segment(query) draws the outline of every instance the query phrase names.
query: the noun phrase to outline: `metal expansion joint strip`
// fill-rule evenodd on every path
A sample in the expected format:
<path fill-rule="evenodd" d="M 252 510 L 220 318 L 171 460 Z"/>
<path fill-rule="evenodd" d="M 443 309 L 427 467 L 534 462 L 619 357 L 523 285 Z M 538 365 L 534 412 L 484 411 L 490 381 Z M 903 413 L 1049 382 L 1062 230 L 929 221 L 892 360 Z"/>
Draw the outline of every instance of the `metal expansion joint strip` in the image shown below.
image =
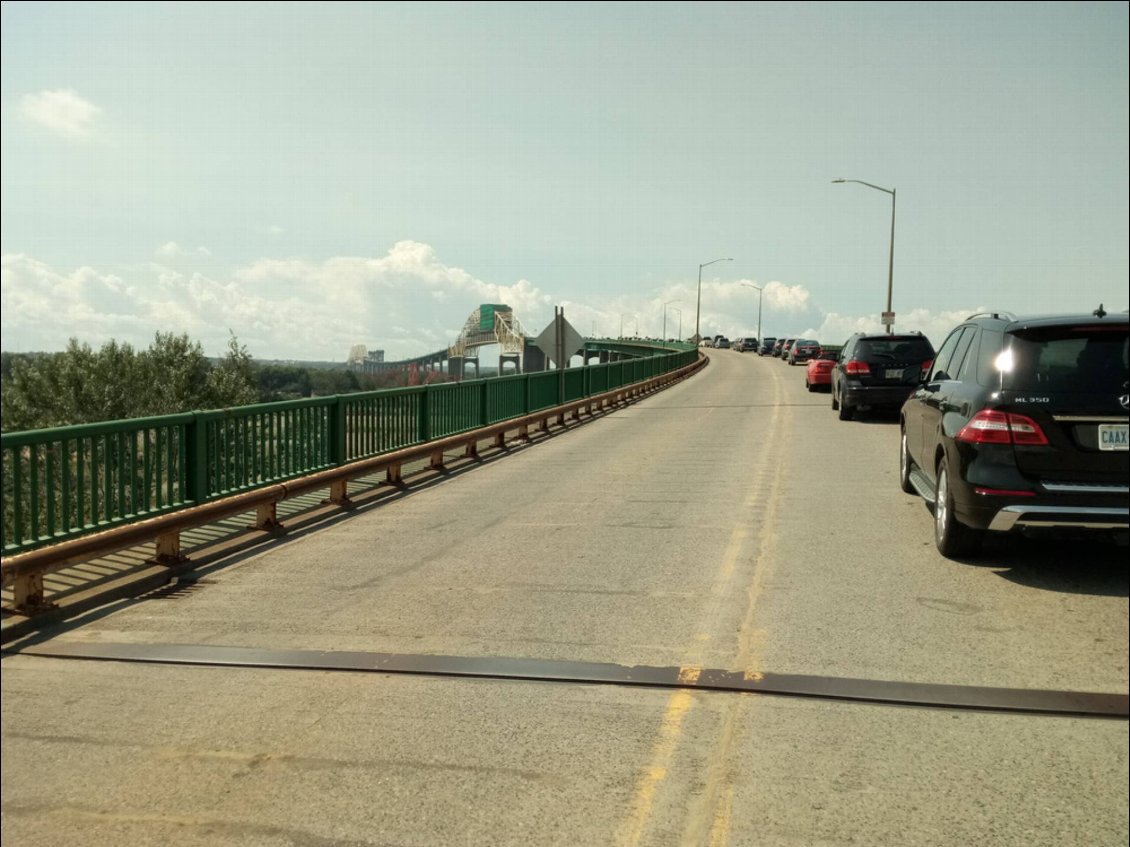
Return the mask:
<path fill-rule="evenodd" d="M 227 646 L 158 644 L 68 643 L 48 642 L 4 652 L 42 657 L 186 665 L 326 671 L 345 671 L 527 681 L 617 685 L 671 689 L 675 688 L 788 696 L 880 704 L 965 710 L 1115 719 L 1130 719 L 1130 696 L 1122 694 L 985 687 L 735 671 L 694 668 L 643 666 L 498 657 L 469 657 L 338 651 L 274 650 Z"/>

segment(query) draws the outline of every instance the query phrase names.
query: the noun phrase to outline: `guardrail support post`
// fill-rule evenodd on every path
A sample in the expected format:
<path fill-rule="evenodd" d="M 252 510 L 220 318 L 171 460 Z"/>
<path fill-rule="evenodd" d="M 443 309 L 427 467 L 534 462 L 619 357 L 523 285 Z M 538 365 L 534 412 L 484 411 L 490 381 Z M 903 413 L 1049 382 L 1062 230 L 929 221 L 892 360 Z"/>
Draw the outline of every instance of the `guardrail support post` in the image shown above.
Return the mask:
<path fill-rule="evenodd" d="M 444 467 L 444 454 L 442 450 L 437 450 L 432 452 L 429 465 L 432 470 L 442 470 Z"/>
<path fill-rule="evenodd" d="M 255 523 L 252 528 L 265 531 L 274 531 L 280 529 L 282 525 L 277 519 L 277 502 L 271 502 L 257 506 Z"/>
<path fill-rule="evenodd" d="M 348 495 L 348 480 L 340 480 L 331 483 L 330 490 L 329 503 L 340 506 L 345 507 L 353 505 Z"/>
<path fill-rule="evenodd" d="M 386 480 L 389 484 L 398 485 L 402 482 L 402 464 L 399 462 L 389 464 L 386 470 Z"/>
<path fill-rule="evenodd" d="M 172 531 L 158 536 L 156 540 L 156 548 L 154 556 L 149 562 L 165 566 L 174 567 L 183 564 L 189 560 L 181 553 L 180 536 L 180 531 Z"/>
<path fill-rule="evenodd" d="M 15 577 L 13 584 L 14 611 L 29 617 L 55 608 L 57 604 L 45 600 L 44 595 L 43 573 L 34 573 Z"/>

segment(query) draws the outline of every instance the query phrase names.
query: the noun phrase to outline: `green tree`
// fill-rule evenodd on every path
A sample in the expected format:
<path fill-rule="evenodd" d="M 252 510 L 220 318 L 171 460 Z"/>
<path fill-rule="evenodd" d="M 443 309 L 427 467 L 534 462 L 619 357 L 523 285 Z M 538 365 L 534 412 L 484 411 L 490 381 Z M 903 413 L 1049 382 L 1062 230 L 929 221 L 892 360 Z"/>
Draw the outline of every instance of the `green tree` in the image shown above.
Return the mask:
<path fill-rule="evenodd" d="M 208 372 L 204 399 L 210 408 L 227 408 L 255 404 L 258 399 L 253 361 L 245 346 L 240 344 L 233 332 L 229 338 L 227 355 Z"/>
<path fill-rule="evenodd" d="M 265 365 L 255 368 L 256 382 L 259 393 L 258 402 L 270 402 L 310 397 L 312 390 L 312 385 L 309 370 L 301 366 L 278 365 Z"/>
<path fill-rule="evenodd" d="M 228 354 L 218 365 L 213 365 L 204 354 L 200 344 L 188 338 L 187 334 L 158 333 L 148 349 L 138 353 L 131 345 L 110 340 L 98 352 L 72 338 L 64 352 L 12 359 L 10 373 L 4 378 L 0 401 L 0 423 L 6 432 L 100 421 L 154 416 L 194 410 L 246 405 L 257 401 L 251 357 L 233 335 L 229 341 Z"/>

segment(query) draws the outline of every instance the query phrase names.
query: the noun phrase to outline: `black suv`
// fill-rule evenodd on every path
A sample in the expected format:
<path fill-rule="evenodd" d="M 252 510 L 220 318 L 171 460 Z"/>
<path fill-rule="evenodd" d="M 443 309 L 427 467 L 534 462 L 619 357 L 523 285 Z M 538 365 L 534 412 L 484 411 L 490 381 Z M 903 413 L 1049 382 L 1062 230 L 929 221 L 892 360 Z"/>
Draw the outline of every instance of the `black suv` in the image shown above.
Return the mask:
<path fill-rule="evenodd" d="M 871 334 L 857 333 L 848 339 L 832 372 L 831 393 L 832 410 L 839 410 L 839 420 L 850 420 L 858 407 L 898 409 L 921 382 L 924 373 L 934 359 L 934 350 L 927 338 L 920 333 L 900 334 Z"/>
<path fill-rule="evenodd" d="M 1023 318 L 1004 313 L 974 315 L 951 332 L 941 347 L 925 380 L 901 407 L 900 484 L 906 493 L 917 493 L 934 505 L 935 543 L 944 556 L 958 556 L 974 552 L 986 531 L 1087 530 L 1126 531 L 1130 525 L 1130 453 L 1128 449 L 1128 334 L 1130 319 L 1126 314 L 1109 315 L 1100 308 L 1094 314 Z"/>

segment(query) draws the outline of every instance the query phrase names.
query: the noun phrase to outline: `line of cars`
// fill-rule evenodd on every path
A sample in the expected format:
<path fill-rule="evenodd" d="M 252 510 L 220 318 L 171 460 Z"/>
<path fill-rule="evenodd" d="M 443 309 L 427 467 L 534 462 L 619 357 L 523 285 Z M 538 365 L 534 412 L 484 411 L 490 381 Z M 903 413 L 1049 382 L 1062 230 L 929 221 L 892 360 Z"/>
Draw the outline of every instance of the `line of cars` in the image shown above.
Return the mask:
<path fill-rule="evenodd" d="M 762 339 L 759 352 L 791 361 L 809 356 L 805 379 L 809 392 L 826 386 L 840 421 L 850 421 L 860 409 L 897 411 L 900 429 L 898 473 L 901 490 L 921 497 L 933 510 L 934 544 L 943 555 L 957 558 L 974 554 L 988 534 L 1018 532 L 1031 536 L 1112 534 L 1125 545 L 1130 523 L 1130 314 L 1109 314 L 1101 306 L 1094 313 L 1020 317 L 1003 311 L 972 315 L 952 330 L 937 350 L 922 333 L 854 334 L 838 349 L 818 345 L 814 356 L 796 339 Z"/>

